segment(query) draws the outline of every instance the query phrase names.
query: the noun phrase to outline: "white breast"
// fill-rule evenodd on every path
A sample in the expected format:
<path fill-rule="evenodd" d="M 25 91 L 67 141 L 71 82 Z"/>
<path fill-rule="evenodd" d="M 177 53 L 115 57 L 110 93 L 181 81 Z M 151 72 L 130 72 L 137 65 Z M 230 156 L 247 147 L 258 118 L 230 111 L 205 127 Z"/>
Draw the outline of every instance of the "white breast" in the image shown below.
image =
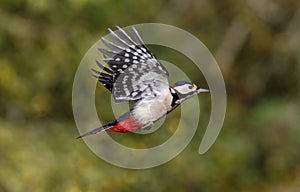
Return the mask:
<path fill-rule="evenodd" d="M 170 89 L 165 89 L 160 95 L 152 99 L 148 100 L 145 99 L 140 101 L 134 106 L 134 110 L 132 112 L 135 118 L 140 122 L 144 124 L 145 124 L 156 121 L 167 113 L 167 111 L 171 109 L 172 96 L 169 90 Z"/>

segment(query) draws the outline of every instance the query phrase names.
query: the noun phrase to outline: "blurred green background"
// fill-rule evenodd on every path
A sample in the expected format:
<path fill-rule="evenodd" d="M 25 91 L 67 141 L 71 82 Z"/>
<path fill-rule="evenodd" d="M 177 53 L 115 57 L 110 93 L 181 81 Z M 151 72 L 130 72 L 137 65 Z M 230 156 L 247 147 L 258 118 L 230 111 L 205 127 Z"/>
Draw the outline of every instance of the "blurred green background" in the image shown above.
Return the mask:
<path fill-rule="evenodd" d="M 0 9 L 0 191 L 66 191 L 70 192 L 91 191 L 253 191 L 300 191 L 300 99 L 300 2 L 296 0 L 253 0 L 239 1 L 229 0 L 219 1 L 199 0 L 127 1 L 115 0 L 66 0 L 62 1 L 34 0 L 1 0 Z M 106 163 L 90 151 L 83 141 L 74 139 L 78 134 L 72 114 L 72 83 L 77 68 L 86 51 L 102 36 L 107 34 L 106 29 L 115 25 L 124 26 L 147 22 L 154 22 L 170 24 L 188 31 L 205 43 L 215 57 L 221 68 L 226 84 L 228 97 L 226 117 L 223 128 L 215 144 L 206 154 L 200 156 L 197 152 L 210 112 L 210 103 L 209 96 L 199 96 L 203 115 L 197 133 L 192 141 L 182 153 L 171 161 L 158 167 L 146 170 L 132 170 L 119 168 Z M 160 51 L 152 49 L 159 59 L 170 58 L 179 66 L 185 60 L 175 52 Z M 147 141 L 145 136 L 132 136 L 122 134 L 115 137 L 127 138 L 127 142 L 135 146 L 144 146 Z M 199 76 L 200 71 L 186 69 L 189 76 L 196 84 L 206 85 Z M 177 122 L 180 108 L 167 118 L 166 128 L 172 130 L 172 122 Z M 110 99 L 110 94 L 100 85 L 97 90 L 100 99 Z M 110 111 L 102 116 L 105 123 L 113 119 Z M 108 102 L 107 106 L 98 106 L 99 112 L 110 107 Z M 156 143 L 154 136 L 150 143 Z"/>

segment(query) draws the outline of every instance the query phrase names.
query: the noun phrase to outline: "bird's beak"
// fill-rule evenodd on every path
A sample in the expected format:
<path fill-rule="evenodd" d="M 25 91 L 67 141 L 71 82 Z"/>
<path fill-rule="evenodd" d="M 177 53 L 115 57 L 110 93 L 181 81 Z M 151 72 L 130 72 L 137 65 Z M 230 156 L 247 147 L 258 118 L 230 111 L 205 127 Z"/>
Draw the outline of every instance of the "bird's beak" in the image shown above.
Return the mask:
<path fill-rule="evenodd" d="M 200 88 L 198 89 L 191 94 L 179 100 L 178 99 L 178 104 L 179 104 L 191 97 L 192 97 L 200 93 L 205 92 L 209 92 L 209 90 L 208 89 L 204 89 Z"/>
<path fill-rule="evenodd" d="M 197 93 L 208 92 L 210 91 L 208 89 L 204 89 L 200 88 L 198 90 L 197 88 Z"/>

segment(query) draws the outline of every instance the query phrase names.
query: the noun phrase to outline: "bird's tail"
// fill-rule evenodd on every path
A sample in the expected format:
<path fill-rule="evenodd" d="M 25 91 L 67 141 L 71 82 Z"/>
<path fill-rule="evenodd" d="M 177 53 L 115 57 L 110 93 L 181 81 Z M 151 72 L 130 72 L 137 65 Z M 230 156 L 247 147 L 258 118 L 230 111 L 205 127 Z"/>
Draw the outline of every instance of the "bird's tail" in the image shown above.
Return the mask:
<path fill-rule="evenodd" d="M 78 139 L 88 136 L 100 133 L 100 132 L 113 128 L 119 124 L 119 122 L 126 121 L 124 120 L 129 120 L 129 118 L 128 118 L 130 115 L 130 111 L 127 112 L 122 115 L 117 119 L 105 125 L 94 129 L 77 137 L 76 139 Z M 123 130 L 123 132 L 127 132 L 125 131 Z"/>
<path fill-rule="evenodd" d="M 115 121 L 112 122 L 105 125 L 94 129 L 81 135 L 76 138 L 77 139 L 78 139 L 91 135 L 97 134 L 101 132 L 111 128 L 115 125 Z"/>

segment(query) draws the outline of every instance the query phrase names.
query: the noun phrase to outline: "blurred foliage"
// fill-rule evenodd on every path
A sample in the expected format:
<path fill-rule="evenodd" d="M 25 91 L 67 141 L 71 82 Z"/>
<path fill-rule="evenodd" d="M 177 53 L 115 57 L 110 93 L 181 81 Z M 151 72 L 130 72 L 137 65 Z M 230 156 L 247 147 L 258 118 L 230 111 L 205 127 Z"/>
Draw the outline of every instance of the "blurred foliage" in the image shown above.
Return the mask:
<path fill-rule="evenodd" d="M 300 75 L 300 3 L 296 0 L 253 0 L 240 1 L 176 0 L 150 1 L 90 0 L 39 1 L 29 0 L 1 0 L 0 5 L 0 163 L 0 191 L 152 191 L 300 191 L 300 118 Z M 147 22 L 156 22 L 174 25 L 190 32 L 200 39 L 212 52 L 216 58 L 224 75 L 228 94 L 228 108 L 224 126 L 214 146 L 205 154 L 200 156 L 197 152 L 200 141 L 194 138 L 201 138 L 209 117 L 210 100 L 204 96 L 200 101 L 204 112 L 196 135 L 184 152 L 168 163 L 152 169 L 144 170 L 130 170 L 118 168 L 106 163 L 93 154 L 82 141 L 74 139 L 78 133 L 72 115 L 71 96 L 73 79 L 78 65 L 84 54 L 94 42 L 107 33 L 106 29 L 115 25 L 124 26 Z M 153 49 L 159 58 L 168 59 L 179 66 L 186 61 L 181 55 L 159 49 Z M 192 67 L 185 69 L 191 79 L 198 85 L 205 84 L 197 71 Z M 99 97 L 109 100 L 109 93 L 99 86 Z M 177 110 L 168 120 L 170 128 L 181 110 Z M 143 142 L 135 136 L 133 145 L 143 146 Z M 103 117 L 106 122 L 112 119 L 109 113 Z M 163 133 L 157 140 L 161 141 L 167 133 Z M 169 128 L 168 134 L 175 131 Z M 122 138 L 123 134 L 116 137 Z"/>

